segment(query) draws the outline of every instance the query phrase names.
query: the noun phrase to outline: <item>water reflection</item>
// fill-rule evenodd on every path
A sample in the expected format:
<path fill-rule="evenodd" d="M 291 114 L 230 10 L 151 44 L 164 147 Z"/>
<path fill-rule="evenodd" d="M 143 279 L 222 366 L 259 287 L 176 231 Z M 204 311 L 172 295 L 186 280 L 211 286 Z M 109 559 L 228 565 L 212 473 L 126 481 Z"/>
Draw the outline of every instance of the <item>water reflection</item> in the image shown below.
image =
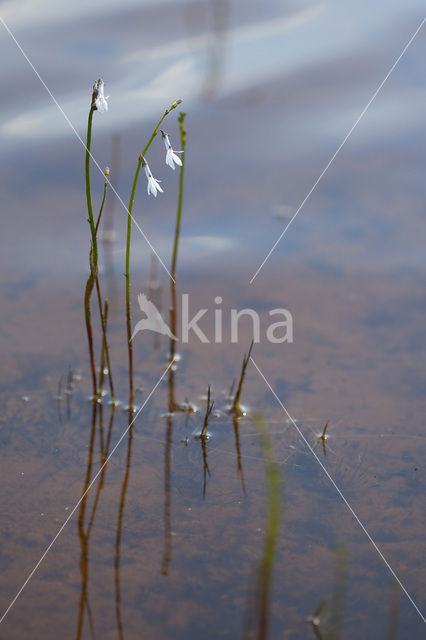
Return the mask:
<path fill-rule="evenodd" d="M 348 582 L 348 552 L 345 544 L 338 544 L 335 549 L 334 586 L 331 602 L 331 611 L 330 618 L 327 630 L 327 637 L 331 640 L 338 640 L 342 633 L 345 614 L 347 586 Z"/>
<path fill-rule="evenodd" d="M 254 588 L 247 602 L 247 607 L 245 629 L 245 638 L 249 639 L 266 640 L 268 633 L 272 580 L 276 557 L 276 548 L 278 540 L 279 527 L 282 511 L 282 488 L 281 469 L 274 459 L 272 441 L 262 416 L 258 414 L 254 418 L 254 422 L 258 436 L 264 465 L 266 496 L 266 509 L 264 547 L 263 554 L 258 567 L 253 573 Z"/>
<path fill-rule="evenodd" d="M 173 432 L 173 419 L 170 412 L 166 419 L 166 425 L 167 423 L 164 452 L 164 512 L 163 516 L 164 524 L 164 538 L 163 555 L 161 569 L 161 575 L 168 576 L 172 553 L 171 530 L 171 452 Z"/>
<path fill-rule="evenodd" d="M 388 629 L 388 640 L 397 640 L 398 632 L 398 628 L 400 601 L 401 591 L 399 583 L 393 578 L 392 578 L 390 586 L 390 609 Z"/>
<path fill-rule="evenodd" d="M 78 517 L 78 532 L 81 552 L 80 559 L 80 569 L 81 583 L 76 636 L 77 640 L 82 638 L 86 611 L 91 634 L 94 638 L 94 623 L 89 598 L 89 546 L 91 534 L 101 493 L 103 488 L 107 466 L 106 462 L 109 454 L 115 411 L 115 406 L 111 405 L 107 432 L 105 437 L 103 416 L 104 406 L 92 401 L 92 415 L 86 471 Z M 96 439 L 96 433 L 98 437 L 100 450 L 100 471 L 95 494 L 90 514 L 87 515 L 87 504 L 90 485 L 92 481 L 92 473 L 94 462 L 94 450 Z"/>
<path fill-rule="evenodd" d="M 212 412 L 214 405 L 214 401 L 211 401 L 211 389 L 209 384 L 208 388 L 206 400 L 206 408 L 203 426 L 200 435 L 200 440 L 202 452 L 203 462 L 203 499 L 206 493 L 207 479 L 207 475 L 211 476 L 210 475 L 210 471 L 207 460 L 207 442 L 209 438 L 207 430 L 210 416 Z"/>
<path fill-rule="evenodd" d="M 211 36 L 209 45 L 209 36 L 208 32 L 206 33 L 207 49 L 208 57 L 207 61 L 206 74 L 203 85 L 201 89 L 201 95 L 207 99 L 212 99 L 217 95 L 226 72 L 227 52 L 227 45 L 230 17 L 230 9 L 228 0 L 209 0 L 208 5 L 211 16 Z"/>
<path fill-rule="evenodd" d="M 247 411 L 241 404 L 241 395 L 244 383 L 248 363 L 249 363 L 254 342 L 252 340 L 247 354 L 244 354 L 240 375 L 238 382 L 236 391 L 234 396 L 232 398 L 233 389 L 235 385 L 235 378 L 232 384 L 229 396 L 232 402 L 228 412 L 232 417 L 233 426 L 235 441 L 235 447 L 237 456 L 237 471 L 240 478 L 244 496 L 246 492 L 242 461 L 239 430 L 239 422 L 240 418 L 246 415 Z"/>
<path fill-rule="evenodd" d="M 321 598 L 317 605 L 313 614 L 306 619 L 310 625 L 317 640 L 337 640 L 341 637 L 345 614 L 346 597 L 348 578 L 348 563 L 347 550 L 345 545 L 339 543 L 334 550 L 334 579 L 333 592 L 331 600 L 330 611 L 324 624 L 322 617 L 327 608 L 327 599 Z"/>
<path fill-rule="evenodd" d="M 73 395 L 74 387 L 74 382 L 76 378 L 74 375 L 71 365 L 69 365 L 67 374 L 66 379 L 66 385 L 64 390 L 63 387 L 63 381 L 64 377 L 62 373 L 59 379 L 56 396 L 57 406 L 57 412 L 59 423 L 62 423 L 63 418 L 62 411 L 62 402 L 65 395 L 66 411 L 66 417 L 67 421 L 71 421 L 71 400 Z"/>
<path fill-rule="evenodd" d="M 124 477 L 120 495 L 117 524 L 115 544 L 114 565 L 115 604 L 116 617 L 119 640 L 123 640 L 123 626 L 121 610 L 121 597 L 120 574 L 120 560 L 123 519 L 126 495 L 128 487 L 130 472 L 133 437 L 133 415 L 128 411 L 128 422 L 129 420 L 127 439 L 127 448 Z"/>
<path fill-rule="evenodd" d="M 241 483 L 242 488 L 244 495 L 246 495 L 246 491 L 242 461 L 242 456 L 240 443 L 239 424 L 239 419 L 237 415 L 233 414 L 232 419 L 235 441 L 235 445 L 237 465 L 237 470 Z"/>

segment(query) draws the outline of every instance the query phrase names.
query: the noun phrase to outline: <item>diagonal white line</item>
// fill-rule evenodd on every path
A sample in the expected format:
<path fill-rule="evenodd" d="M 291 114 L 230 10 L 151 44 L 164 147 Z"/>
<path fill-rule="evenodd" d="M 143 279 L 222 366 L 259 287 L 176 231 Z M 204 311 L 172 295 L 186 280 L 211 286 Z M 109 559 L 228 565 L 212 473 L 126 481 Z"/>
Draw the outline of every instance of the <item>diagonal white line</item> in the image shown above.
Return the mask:
<path fill-rule="evenodd" d="M 38 71 L 25 52 L 10 29 L 1 16 L 0 17 L 0 21 L 8 33 L 39 80 L 54 103 L 59 110 L 70 127 L 86 151 L 86 145 L 65 112 L 48 87 Z M 144 239 L 163 267 L 174 283 L 175 281 L 161 258 L 156 251 L 148 238 L 132 215 L 130 216 L 133 223 L 139 231 Z M 108 178 L 105 178 L 104 171 L 91 153 L 90 154 L 90 158 L 101 173 L 103 177 L 108 183 L 110 188 L 128 215 L 129 215 L 129 210 L 116 190 Z"/>
<path fill-rule="evenodd" d="M 252 357 L 249 358 L 265 383 L 297 431 L 306 446 L 314 457 L 352 515 L 380 557 L 407 597 L 410 602 L 417 612 L 424 623 L 426 624 L 426 619 L 418 607 L 385 557 L 348 501 L 334 480 L 313 448 L 289 413 L 284 405 Z"/>
<path fill-rule="evenodd" d="M 52 540 L 49 544 L 36 564 L 18 591 L 0 619 L 1 624 L 27 585 L 34 575 L 61 534 L 87 494 L 117 449 L 129 430 L 152 396 L 164 378 L 175 360 L 171 360 L 167 367 L 147 397 L 144 402 L 131 421 L 92 480 L 77 502 L 64 522 Z"/>
<path fill-rule="evenodd" d="M 424 18 L 401 52 L 376 90 L 344 138 L 315 182 L 282 232 L 250 280 L 251 285 L 255 279 L 297 216 L 318 185 L 341 150 L 361 120 L 384 85 L 391 75 L 413 41 L 418 34 L 426 20 L 426 18 Z"/>

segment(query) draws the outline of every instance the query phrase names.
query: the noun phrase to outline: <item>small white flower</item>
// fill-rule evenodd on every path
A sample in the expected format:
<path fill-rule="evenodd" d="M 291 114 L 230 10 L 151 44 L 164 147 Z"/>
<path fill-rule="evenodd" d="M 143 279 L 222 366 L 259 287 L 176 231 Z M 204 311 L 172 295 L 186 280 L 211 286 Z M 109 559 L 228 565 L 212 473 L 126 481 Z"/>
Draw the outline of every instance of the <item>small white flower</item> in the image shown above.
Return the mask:
<path fill-rule="evenodd" d="M 104 83 L 102 79 L 99 79 L 97 83 L 95 83 L 95 93 L 96 99 L 95 97 L 94 105 L 99 112 L 108 111 L 108 105 L 107 100 L 109 97 L 108 95 L 105 99 L 104 92 Z"/>
<path fill-rule="evenodd" d="M 154 178 L 151 172 L 148 164 L 143 157 L 142 161 L 146 176 L 148 181 L 147 184 L 147 189 L 148 195 L 152 193 L 153 196 L 156 197 L 158 191 L 162 193 L 163 191 L 159 183 L 160 181 Z"/>
<path fill-rule="evenodd" d="M 165 132 L 161 130 L 161 132 L 166 149 L 166 158 L 165 163 L 169 166 L 174 170 L 175 168 L 174 162 L 179 166 L 182 166 L 182 162 L 180 158 L 176 154 L 184 152 L 182 151 L 174 151 L 172 147 L 170 142 L 169 137 Z"/>

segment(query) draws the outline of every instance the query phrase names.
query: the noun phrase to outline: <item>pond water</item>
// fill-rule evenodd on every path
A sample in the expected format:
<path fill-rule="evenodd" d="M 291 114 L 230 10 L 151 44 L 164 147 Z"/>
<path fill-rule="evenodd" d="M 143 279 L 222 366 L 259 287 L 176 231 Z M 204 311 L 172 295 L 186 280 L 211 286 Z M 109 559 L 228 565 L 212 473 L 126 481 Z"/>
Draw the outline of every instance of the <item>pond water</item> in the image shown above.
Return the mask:
<path fill-rule="evenodd" d="M 426 27 L 422 27 L 317 185 L 319 177 L 424 19 L 423 2 L 297 2 L 237 0 L 67 3 L 1 3 L 1 171 L 0 446 L 2 493 L 0 515 L 0 639 L 135 638 L 404 639 L 425 637 L 425 505 L 426 323 L 425 184 Z M 133 338 L 135 413 L 129 417 L 125 300 L 126 209 L 109 189 L 101 225 L 100 278 L 102 296 L 109 298 L 108 339 L 118 407 L 111 407 L 109 394 L 94 404 L 83 300 L 89 265 L 90 240 L 84 188 L 84 143 L 92 85 L 102 75 L 109 104 L 108 113 L 94 113 L 92 153 L 102 169 L 109 164 L 112 183 L 127 205 L 137 159 L 161 114 L 177 98 L 183 99 L 187 137 L 182 225 L 177 267 L 178 337 L 182 338 L 182 310 L 188 300 L 189 317 L 206 308 L 198 324 L 208 340 L 202 343 L 194 332 L 176 345 L 180 357 L 172 376 L 168 368 L 169 339 L 144 330 Z M 146 156 L 165 192 L 148 198 L 143 171 L 132 212 L 145 237 L 133 225 L 130 284 L 133 328 L 143 316 L 136 296 L 144 292 L 167 316 L 171 298 L 169 277 L 145 239 L 170 270 L 180 174 L 164 165 L 164 146 L 159 138 Z M 229 411 L 229 393 L 254 334 L 250 317 L 240 319 L 237 341 L 232 342 L 232 314 L 245 308 L 258 315 L 260 329 L 243 382 L 241 400 L 248 414 L 237 419 Z M 279 526 L 268 576 L 265 546 L 270 538 L 270 470 L 279 474 Z M 266 336 L 273 309 L 287 309 L 293 320 L 293 342 L 273 343 Z M 178 108 L 163 123 L 175 148 L 179 149 Z M 209 384 L 213 403 L 206 440 L 200 439 Z M 102 196 L 103 178 L 93 165 L 92 190 L 96 208 Z M 272 443 L 273 463 L 260 447 L 260 421 Z M 196 406 L 197 412 L 168 411 L 171 391 L 178 402 Z M 97 363 L 101 337 L 94 298 L 92 311 Z M 55 104 L 17 45 L 22 48 L 59 104 Z M 260 270 L 260 266 L 296 212 L 297 216 Z"/>

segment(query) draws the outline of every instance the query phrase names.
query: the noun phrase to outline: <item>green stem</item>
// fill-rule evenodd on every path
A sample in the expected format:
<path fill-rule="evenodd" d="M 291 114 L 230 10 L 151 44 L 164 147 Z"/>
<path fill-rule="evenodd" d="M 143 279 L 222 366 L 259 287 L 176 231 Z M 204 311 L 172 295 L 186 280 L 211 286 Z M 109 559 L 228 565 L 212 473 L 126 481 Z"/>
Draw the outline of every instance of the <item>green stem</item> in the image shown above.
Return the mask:
<path fill-rule="evenodd" d="M 97 397 L 96 369 L 95 364 L 93 342 L 93 335 L 91 323 L 91 318 L 90 301 L 94 285 L 94 277 L 92 272 L 91 272 L 87 281 L 84 298 L 85 317 L 87 334 L 88 338 L 91 370 L 93 393 L 93 400 L 96 401 Z"/>
<path fill-rule="evenodd" d="M 142 157 L 139 156 L 138 162 L 133 182 L 129 205 L 128 211 L 127 226 L 126 255 L 125 271 L 126 285 L 126 325 L 128 352 L 129 374 L 129 411 L 133 411 L 134 397 L 133 372 L 133 349 L 131 339 L 131 317 L 130 294 L 130 253 L 131 231 L 131 226 L 133 203 L 138 179 L 142 162 Z"/>
<path fill-rule="evenodd" d="M 139 157 L 133 181 L 128 210 L 127 225 L 126 248 L 125 274 L 126 282 L 126 322 L 129 368 L 129 411 L 133 411 L 134 400 L 133 377 L 133 352 L 131 338 L 131 318 L 130 295 L 130 255 L 131 233 L 132 213 L 135 193 L 143 158 L 147 152 L 153 140 L 156 135 L 161 124 L 167 115 L 180 104 L 181 100 L 177 100 L 172 104 L 170 108 L 166 110 L 156 126 L 144 149 Z"/>
<path fill-rule="evenodd" d="M 100 398 L 102 398 L 103 392 L 104 377 L 105 363 L 105 340 L 103 336 L 101 349 L 100 364 L 99 372 L 98 393 Z M 106 299 L 103 312 L 105 321 L 105 326 L 107 323 L 108 305 L 108 301 Z M 98 303 L 99 301 L 99 295 L 98 297 Z M 98 290 L 98 285 L 97 288 Z"/>
<path fill-rule="evenodd" d="M 109 301 L 105 300 L 105 311 L 103 311 L 102 301 L 98 276 L 95 279 L 98 303 L 103 337 L 101 357 L 101 367 L 99 387 L 98 395 L 102 398 L 103 372 L 104 357 L 105 355 L 107 365 L 109 382 L 111 397 L 111 401 L 114 406 L 115 402 L 115 397 L 109 353 L 109 348 L 107 340 L 107 324 L 108 302 Z"/>
<path fill-rule="evenodd" d="M 180 172 L 178 203 L 176 217 L 175 229 L 171 269 L 171 279 L 170 281 L 171 289 L 170 328 L 173 335 L 177 336 L 177 306 L 176 283 L 176 273 L 178 249 L 179 242 L 182 210 L 184 175 L 185 153 L 182 156 L 182 164 Z M 170 367 L 169 374 L 169 412 L 183 409 L 180 405 L 176 403 L 174 396 L 174 372 L 173 367 Z M 186 132 L 184 128 L 184 119 L 186 114 L 181 112 L 179 116 L 179 120 L 181 139 L 181 150 L 185 152 L 186 137 Z M 176 350 L 176 344 L 172 337 L 170 340 L 170 362 L 174 361 Z"/>
<path fill-rule="evenodd" d="M 179 239 L 180 235 L 181 217 L 182 212 L 183 192 L 184 177 L 185 157 L 186 136 L 186 132 L 184 128 L 184 120 L 186 115 L 184 112 L 180 112 L 179 117 L 179 122 L 181 139 L 182 159 L 182 164 L 180 172 L 179 188 L 178 205 L 177 210 L 175 230 L 173 252 L 172 256 L 171 275 L 175 281 Z"/>
<path fill-rule="evenodd" d="M 95 267 L 95 280 L 101 325 L 103 338 L 101 352 L 101 364 L 99 382 L 98 396 L 102 398 L 103 384 L 103 380 L 104 376 L 103 372 L 104 368 L 104 359 L 106 358 L 111 396 L 112 403 L 115 404 L 115 398 L 109 354 L 109 349 L 107 341 L 107 323 L 108 301 L 105 301 L 105 312 L 103 308 L 99 280 L 97 273 L 96 264 Z M 102 200 L 95 227 L 95 239 L 97 239 L 97 235 L 100 222 L 105 202 L 108 183 L 109 169 L 107 168 L 105 172 L 105 179 Z"/>
<path fill-rule="evenodd" d="M 105 175 L 105 181 L 104 185 L 103 196 L 98 216 L 95 227 L 95 236 L 97 239 L 97 234 L 105 202 L 106 196 L 106 192 L 108 184 L 108 180 L 109 170 L 108 171 L 108 175 L 106 172 Z"/>
<path fill-rule="evenodd" d="M 92 122 L 94 109 L 91 105 L 88 120 L 85 165 L 86 193 L 88 216 L 88 220 L 90 227 L 92 240 L 89 258 L 90 266 L 90 274 L 85 288 L 84 303 L 86 327 L 88 339 L 93 391 L 93 399 L 96 400 L 97 396 L 96 369 L 95 366 L 93 342 L 93 336 L 91 320 L 90 300 L 94 285 L 94 275 L 97 270 L 97 246 L 95 226 L 92 205 L 90 181 L 90 150 L 91 144 Z"/>
<path fill-rule="evenodd" d="M 88 119 L 85 164 L 86 190 L 86 194 L 88 214 L 88 220 L 90 227 L 92 240 L 93 258 L 93 265 L 95 269 L 97 268 L 98 258 L 98 252 L 96 234 L 92 204 L 91 193 L 90 176 L 91 138 L 93 113 L 95 109 L 91 106 Z"/>

